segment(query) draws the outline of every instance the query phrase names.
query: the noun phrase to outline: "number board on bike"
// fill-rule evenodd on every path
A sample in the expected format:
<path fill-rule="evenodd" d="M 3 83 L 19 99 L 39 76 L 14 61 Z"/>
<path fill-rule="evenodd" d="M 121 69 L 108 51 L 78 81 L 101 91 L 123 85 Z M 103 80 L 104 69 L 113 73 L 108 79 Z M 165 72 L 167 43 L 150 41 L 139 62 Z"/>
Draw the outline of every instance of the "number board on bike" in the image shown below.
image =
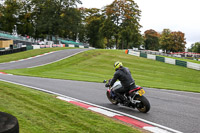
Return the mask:
<path fill-rule="evenodd" d="M 142 89 L 141 88 L 138 92 L 140 96 L 144 95 L 145 93 L 146 92 Z"/>

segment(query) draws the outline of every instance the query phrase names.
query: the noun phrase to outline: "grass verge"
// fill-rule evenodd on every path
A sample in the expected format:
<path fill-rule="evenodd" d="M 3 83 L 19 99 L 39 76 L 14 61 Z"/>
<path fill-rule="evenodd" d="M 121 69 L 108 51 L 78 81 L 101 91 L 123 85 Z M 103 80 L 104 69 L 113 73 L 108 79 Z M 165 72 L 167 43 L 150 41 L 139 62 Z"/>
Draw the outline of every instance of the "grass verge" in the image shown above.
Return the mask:
<path fill-rule="evenodd" d="M 136 80 L 136 84 L 141 86 L 148 87 L 166 89 L 179 90 L 183 91 L 200 92 L 200 71 L 195 70 L 182 67 L 174 65 L 164 63 L 157 61 L 125 54 L 125 51 L 115 50 L 90 50 L 85 52 L 58 62 L 44 66 L 29 69 L 7 70 L 5 72 L 14 74 L 18 75 L 35 76 L 42 77 L 63 79 L 76 80 L 96 82 L 101 82 L 105 79 L 110 79 L 114 73 L 113 65 L 115 61 L 122 61 L 125 67 L 129 67 L 135 80 Z"/>
<path fill-rule="evenodd" d="M 137 133 L 141 132 L 130 127 L 122 124 L 116 121 L 95 113 L 91 112 L 87 110 L 65 102 L 57 99 L 52 95 L 21 86 L 8 83 L 0 81 L 0 111 L 5 112 L 11 114 L 17 118 L 19 122 L 20 128 L 20 133 L 62 133 L 60 132 L 67 133 L 67 132 L 74 133 L 103 133 L 107 132 L 120 133 Z"/>

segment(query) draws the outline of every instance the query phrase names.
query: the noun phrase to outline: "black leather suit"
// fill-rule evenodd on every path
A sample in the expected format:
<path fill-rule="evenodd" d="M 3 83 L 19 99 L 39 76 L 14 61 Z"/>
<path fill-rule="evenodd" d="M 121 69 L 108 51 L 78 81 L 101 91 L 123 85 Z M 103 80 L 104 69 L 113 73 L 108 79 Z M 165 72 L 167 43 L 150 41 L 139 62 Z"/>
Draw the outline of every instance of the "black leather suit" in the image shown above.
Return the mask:
<path fill-rule="evenodd" d="M 131 73 L 129 69 L 125 67 L 122 67 L 116 71 L 110 83 L 110 86 L 114 86 L 112 85 L 118 80 L 120 81 L 123 87 L 118 89 L 114 90 L 114 92 L 119 93 L 125 93 L 129 91 L 134 88 L 135 88 L 135 82 L 131 75 Z"/>

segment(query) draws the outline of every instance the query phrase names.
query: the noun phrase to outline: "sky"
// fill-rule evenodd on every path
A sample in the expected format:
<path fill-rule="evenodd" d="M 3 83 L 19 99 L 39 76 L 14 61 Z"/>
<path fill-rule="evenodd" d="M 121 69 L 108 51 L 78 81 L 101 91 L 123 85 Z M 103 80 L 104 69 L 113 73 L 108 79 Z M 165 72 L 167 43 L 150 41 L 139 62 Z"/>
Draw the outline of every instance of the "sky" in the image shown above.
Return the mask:
<path fill-rule="evenodd" d="M 138 5 L 140 10 L 142 11 L 141 16 L 140 23 L 142 26 L 141 31 L 142 35 L 146 30 L 152 29 L 160 33 L 165 29 L 169 29 L 173 32 L 174 31 L 180 31 L 184 33 L 185 33 L 186 43 L 187 41 L 186 47 L 189 48 L 192 44 L 196 42 L 200 42 L 200 19 L 199 15 L 200 11 L 199 4 L 200 6 L 200 0 L 135 0 L 135 1 Z M 111 4 L 114 0 L 81 0 L 83 4 L 78 6 L 81 6 L 79 7 L 94 8 L 101 8 L 104 6 Z"/>

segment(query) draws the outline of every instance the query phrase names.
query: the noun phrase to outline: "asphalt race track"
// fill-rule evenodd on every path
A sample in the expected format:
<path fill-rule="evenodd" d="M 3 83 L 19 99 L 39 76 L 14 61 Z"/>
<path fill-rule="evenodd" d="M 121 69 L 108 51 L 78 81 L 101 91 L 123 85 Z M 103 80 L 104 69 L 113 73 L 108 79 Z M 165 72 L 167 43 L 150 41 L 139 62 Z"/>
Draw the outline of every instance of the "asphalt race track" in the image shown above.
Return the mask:
<path fill-rule="evenodd" d="M 150 102 L 151 106 L 151 110 L 146 114 L 141 113 L 135 109 L 126 108 L 119 105 L 117 106 L 111 104 L 107 99 L 105 94 L 106 90 L 103 83 L 96 83 L 76 81 L 64 80 L 43 78 L 9 75 L 0 74 L 0 79 L 8 81 L 26 85 L 35 87 L 51 91 L 64 95 L 78 99 L 95 104 L 101 106 L 115 110 L 134 116 L 144 119 L 151 122 L 155 123 L 186 133 L 200 133 L 200 94 L 198 93 L 183 92 L 177 91 L 165 90 L 149 88 L 144 88 L 146 92 L 145 95 Z M 21 68 L 18 63 L 15 67 Z M 13 66 L 8 69 L 14 69 Z M 0 70 L 2 67 L 0 64 Z M 79 50 L 75 52 L 80 52 Z M 70 54 L 74 54 L 73 52 Z M 52 55 L 54 54 L 49 54 Z"/>
<path fill-rule="evenodd" d="M 75 54 L 88 50 L 89 49 L 68 49 L 64 50 L 56 51 L 50 54 L 45 55 L 38 57 L 25 60 L 19 61 L 10 62 L 6 63 L 0 63 L 0 70 L 16 69 L 25 68 L 40 66 L 46 64 L 52 63 L 57 61 L 68 57 Z"/>

